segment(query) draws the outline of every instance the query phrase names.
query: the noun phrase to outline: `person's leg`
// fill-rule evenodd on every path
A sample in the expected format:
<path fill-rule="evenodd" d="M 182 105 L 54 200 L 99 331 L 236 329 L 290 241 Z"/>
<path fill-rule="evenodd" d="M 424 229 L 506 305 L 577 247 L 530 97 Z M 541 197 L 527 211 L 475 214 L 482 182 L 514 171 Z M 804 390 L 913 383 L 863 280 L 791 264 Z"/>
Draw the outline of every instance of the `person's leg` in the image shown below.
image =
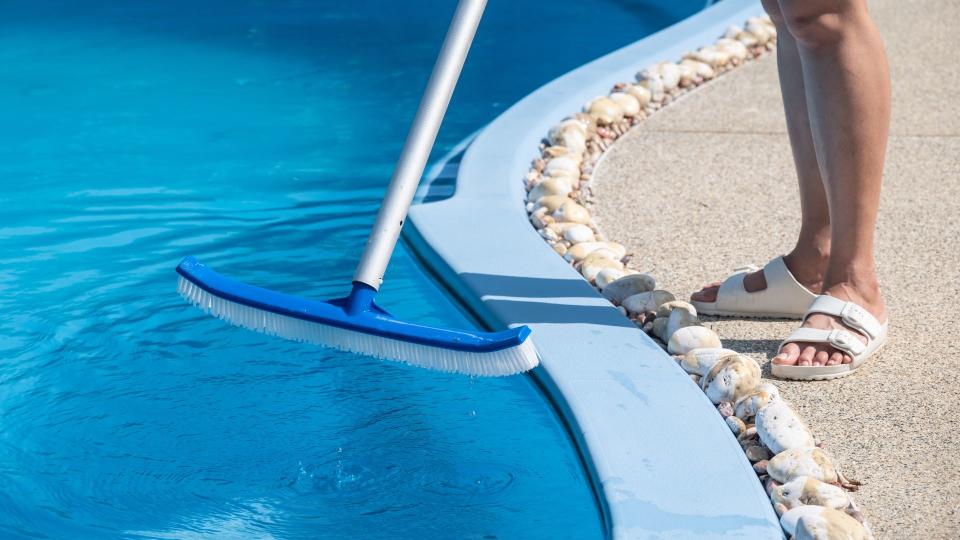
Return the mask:
<path fill-rule="evenodd" d="M 789 136 L 799 183 L 801 210 L 801 227 L 795 247 L 785 257 L 786 264 L 798 281 L 812 291 L 819 293 L 830 250 L 830 224 L 827 200 L 815 150 L 807 106 L 801 61 L 796 42 L 787 29 L 777 0 L 763 0 L 763 6 L 778 29 L 777 54 L 777 64 Z M 752 292 L 765 289 L 766 283 L 762 270 L 745 276 L 744 286 L 747 291 Z M 704 302 L 715 302 L 720 283 L 716 282 L 691 296 L 693 300 Z"/>
<path fill-rule="evenodd" d="M 881 38 L 867 11 L 866 0 L 779 0 L 787 29 L 796 41 L 802 66 L 811 128 L 821 175 L 825 181 L 831 224 L 831 252 L 823 283 L 823 293 L 861 305 L 881 321 L 887 320 L 877 281 L 873 253 L 873 244 L 890 115 L 890 86 L 887 62 Z M 786 344 L 774 361 L 778 364 L 829 365 L 851 362 L 849 356 L 836 352 L 828 344 Z M 828 329 L 842 326 L 832 316 L 812 315 L 803 326 Z"/>

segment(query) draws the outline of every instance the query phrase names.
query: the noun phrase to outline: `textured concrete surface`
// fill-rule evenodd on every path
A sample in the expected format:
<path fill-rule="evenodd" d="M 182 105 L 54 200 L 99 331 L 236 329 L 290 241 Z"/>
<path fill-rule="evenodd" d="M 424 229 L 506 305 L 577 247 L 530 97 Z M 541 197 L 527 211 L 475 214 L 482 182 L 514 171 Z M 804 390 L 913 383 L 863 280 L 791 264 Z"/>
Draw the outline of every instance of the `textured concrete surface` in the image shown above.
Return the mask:
<path fill-rule="evenodd" d="M 877 255 L 881 282 L 891 316 L 891 335 L 887 347 L 854 376 L 831 382 L 798 383 L 775 381 L 848 474 L 865 483 L 856 496 L 879 538 L 960 538 L 960 386 L 956 383 L 960 362 L 957 345 L 960 302 L 960 103 L 951 84 L 958 59 L 952 34 L 960 17 L 960 2 L 883 0 L 870 3 L 889 50 L 894 86 L 893 120 L 877 235 Z M 622 137 L 600 162 L 595 175 L 595 215 L 609 238 L 628 244 L 637 264 L 657 277 L 662 287 L 684 296 L 745 263 L 761 264 L 790 248 L 798 228 L 799 205 L 773 56 L 731 73 L 681 99 Z M 758 358 L 769 378 L 769 361 L 781 341 L 798 323 L 789 321 L 708 320 L 727 346 Z"/>

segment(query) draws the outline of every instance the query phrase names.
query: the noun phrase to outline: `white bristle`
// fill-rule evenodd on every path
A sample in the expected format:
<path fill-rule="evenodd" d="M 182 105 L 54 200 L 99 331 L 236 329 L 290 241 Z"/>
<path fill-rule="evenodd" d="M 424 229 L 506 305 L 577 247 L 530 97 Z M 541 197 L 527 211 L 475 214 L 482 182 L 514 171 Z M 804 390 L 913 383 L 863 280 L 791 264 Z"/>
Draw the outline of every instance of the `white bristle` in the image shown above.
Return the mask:
<path fill-rule="evenodd" d="M 449 372 L 480 376 L 499 376 L 512 375 L 530 370 L 539 363 L 531 338 L 514 347 L 487 353 L 478 353 L 459 351 L 417 344 L 344 329 L 277 314 L 246 306 L 221 298 L 206 291 L 180 276 L 177 291 L 191 303 L 208 313 L 237 326 L 299 342 L 304 342 L 383 359 L 398 361 L 420 367 Z"/>

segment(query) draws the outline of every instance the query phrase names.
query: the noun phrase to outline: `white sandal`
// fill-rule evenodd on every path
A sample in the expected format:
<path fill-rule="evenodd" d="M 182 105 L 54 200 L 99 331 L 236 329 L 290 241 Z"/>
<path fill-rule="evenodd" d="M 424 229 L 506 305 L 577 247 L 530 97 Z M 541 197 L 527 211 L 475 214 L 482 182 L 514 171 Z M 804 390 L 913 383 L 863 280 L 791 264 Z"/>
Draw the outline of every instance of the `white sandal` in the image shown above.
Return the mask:
<path fill-rule="evenodd" d="M 793 332 L 779 347 L 791 342 L 814 343 L 828 343 L 835 349 L 850 355 L 853 363 L 821 366 L 806 366 L 771 364 L 773 375 L 781 378 L 795 380 L 825 380 L 839 378 L 849 375 L 855 371 L 886 342 L 888 322 L 881 323 L 865 309 L 857 304 L 826 295 L 821 295 L 814 300 L 804 318 L 815 313 L 822 313 L 838 318 L 843 325 L 861 334 L 868 340 L 864 343 L 852 332 L 842 329 L 825 330 L 810 328 L 800 328 Z"/>
<path fill-rule="evenodd" d="M 716 302 L 705 302 L 695 301 L 691 302 L 699 314 L 707 315 L 749 317 L 754 318 L 779 318 L 802 319 L 817 296 L 797 281 L 787 267 L 781 255 L 770 261 L 763 269 L 764 277 L 767 285 L 765 289 L 753 292 L 746 291 L 743 283 L 745 275 L 760 269 L 754 265 L 736 269 L 734 274 L 728 277 L 719 287 Z"/>

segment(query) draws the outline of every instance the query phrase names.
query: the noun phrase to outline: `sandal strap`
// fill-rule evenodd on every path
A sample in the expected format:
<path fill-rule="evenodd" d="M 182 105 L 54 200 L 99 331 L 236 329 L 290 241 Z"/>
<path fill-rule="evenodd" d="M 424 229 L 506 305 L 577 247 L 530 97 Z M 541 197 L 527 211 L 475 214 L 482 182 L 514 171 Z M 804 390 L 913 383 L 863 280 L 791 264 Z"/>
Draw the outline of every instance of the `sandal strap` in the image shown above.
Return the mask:
<path fill-rule="evenodd" d="M 814 313 L 821 313 L 837 317 L 846 326 L 861 333 L 870 340 L 878 339 L 884 329 L 879 321 L 863 307 L 853 302 L 846 301 L 827 295 L 820 295 L 813 302 L 807 312 L 807 316 Z"/>
<path fill-rule="evenodd" d="M 743 282 L 746 274 L 761 270 L 756 265 L 750 265 L 739 268 L 720 285 L 717 295 L 716 308 L 729 311 L 803 313 L 817 296 L 796 281 L 781 257 L 776 257 L 763 267 L 764 277 L 768 288 L 753 292 L 746 292 Z"/>
<path fill-rule="evenodd" d="M 795 331 L 781 344 L 780 349 L 784 345 L 791 342 L 814 343 L 828 343 L 834 348 L 845 352 L 851 355 L 855 359 L 861 355 L 868 347 L 852 333 L 846 330 L 840 329 L 826 330 L 810 328 L 800 328 Z"/>

